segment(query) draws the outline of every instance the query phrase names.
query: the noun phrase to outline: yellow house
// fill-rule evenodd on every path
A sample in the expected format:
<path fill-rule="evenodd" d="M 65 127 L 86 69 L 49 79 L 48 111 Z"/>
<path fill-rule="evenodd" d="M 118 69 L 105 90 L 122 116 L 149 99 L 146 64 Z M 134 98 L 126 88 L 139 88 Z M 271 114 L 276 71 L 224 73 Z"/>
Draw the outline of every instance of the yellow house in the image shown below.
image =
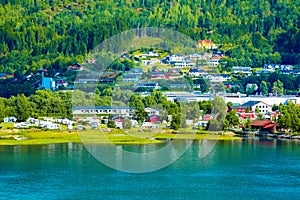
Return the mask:
<path fill-rule="evenodd" d="M 212 40 L 199 40 L 198 43 L 198 47 L 201 48 L 206 49 L 210 49 L 215 48 L 215 44 L 210 41 Z"/>

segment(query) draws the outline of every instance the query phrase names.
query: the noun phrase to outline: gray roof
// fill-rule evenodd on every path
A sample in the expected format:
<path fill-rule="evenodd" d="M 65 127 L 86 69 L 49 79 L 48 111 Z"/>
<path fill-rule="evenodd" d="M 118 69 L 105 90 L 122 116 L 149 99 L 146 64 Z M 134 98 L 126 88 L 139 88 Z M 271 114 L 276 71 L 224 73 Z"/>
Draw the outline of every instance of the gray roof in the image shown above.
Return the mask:
<path fill-rule="evenodd" d="M 240 106 L 250 106 L 250 107 L 255 105 L 261 102 L 262 101 L 249 101 L 245 103 Z"/>

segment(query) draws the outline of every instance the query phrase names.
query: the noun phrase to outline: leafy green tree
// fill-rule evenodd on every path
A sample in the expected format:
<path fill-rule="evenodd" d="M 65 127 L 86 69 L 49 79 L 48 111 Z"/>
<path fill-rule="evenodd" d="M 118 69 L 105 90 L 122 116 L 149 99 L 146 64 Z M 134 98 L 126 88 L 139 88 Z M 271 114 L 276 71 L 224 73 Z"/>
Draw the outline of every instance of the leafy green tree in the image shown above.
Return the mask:
<path fill-rule="evenodd" d="M 141 95 L 137 94 L 133 94 L 130 98 L 129 103 L 129 107 L 140 109 L 138 108 L 144 108 L 143 97 L 142 99 Z"/>
<path fill-rule="evenodd" d="M 249 118 L 246 120 L 245 127 L 246 128 L 250 129 L 251 127 L 251 120 Z"/>
<path fill-rule="evenodd" d="M 266 81 L 262 81 L 259 88 L 260 88 L 260 90 L 263 95 L 267 95 L 268 93 L 268 87 Z"/>
<path fill-rule="evenodd" d="M 207 125 L 208 130 L 218 131 L 219 130 L 223 130 L 224 126 L 225 119 L 226 115 L 226 109 L 227 107 L 225 102 L 223 98 L 218 96 L 216 96 L 212 101 L 212 115 L 216 116 L 215 117 L 209 121 L 208 126 Z"/>
<path fill-rule="evenodd" d="M 107 127 L 110 128 L 116 128 L 116 125 L 114 120 L 108 120 L 108 122 Z"/>
<path fill-rule="evenodd" d="M 278 80 L 273 83 L 272 92 L 278 94 L 283 94 L 284 92 L 283 83 L 279 80 Z"/>
<path fill-rule="evenodd" d="M 272 106 L 272 110 L 273 112 L 278 110 L 279 108 L 279 106 L 275 104 Z"/>
<path fill-rule="evenodd" d="M 256 106 L 255 111 L 256 115 L 258 113 L 260 113 L 259 107 L 258 109 Z"/>
<path fill-rule="evenodd" d="M 279 129 L 284 129 L 294 131 L 300 131 L 300 125 L 299 127 L 300 119 L 300 110 L 299 106 L 295 105 L 294 103 L 290 101 L 287 105 L 280 105 L 279 108 L 281 113 L 278 118 L 277 123 Z"/>
<path fill-rule="evenodd" d="M 232 110 L 228 112 L 225 118 L 228 122 L 228 125 L 231 126 L 237 126 L 239 123 L 239 119 L 237 115 L 235 110 Z"/>
<path fill-rule="evenodd" d="M 140 123 L 141 123 L 148 119 L 148 113 L 144 110 L 146 109 L 139 107 L 141 108 L 137 108 L 134 113 L 134 118 Z"/>
<path fill-rule="evenodd" d="M 191 102 L 187 103 L 187 107 L 185 108 L 186 112 L 186 118 L 189 119 L 196 119 L 200 117 L 200 111 L 198 102 L 194 101 L 195 102 Z"/>
<path fill-rule="evenodd" d="M 131 121 L 128 119 L 124 119 L 122 123 L 123 129 L 130 129 L 132 126 Z"/>
<path fill-rule="evenodd" d="M 225 101 L 222 97 L 216 96 L 212 101 L 212 114 L 213 114 L 217 116 L 216 118 L 221 124 L 225 118 L 226 114 L 226 109 L 227 107 Z"/>
<path fill-rule="evenodd" d="M 248 105 L 245 112 L 247 113 L 250 113 L 250 107 Z"/>
<path fill-rule="evenodd" d="M 232 102 L 228 102 L 227 105 L 228 108 L 233 107 L 233 103 Z"/>
<path fill-rule="evenodd" d="M 172 129 L 177 130 L 178 130 L 181 124 L 181 117 L 178 115 L 172 115 L 172 119 L 171 124 Z"/>
<path fill-rule="evenodd" d="M 0 115 L 0 119 L 2 122 L 5 116 L 6 118 L 5 107 L 5 100 L 7 99 L 1 98 L 0 99 L 0 110 L 1 110 Z"/>
<path fill-rule="evenodd" d="M 199 109 L 203 111 L 203 113 L 208 114 L 212 113 L 212 102 L 210 101 L 203 100 L 205 101 L 200 101 L 199 104 Z"/>
<path fill-rule="evenodd" d="M 264 119 L 262 114 L 260 112 L 257 117 L 258 120 L 263 120 Z"/>
<path fill-rule="evenodd" d="M 143 97 L 143 102 L 146 108 L 147 107 L 152 107 L 156 105 L 157 105 L 157 104 L 153 95 L 150 95 L 146 96 L 144 99 Z"/>
<path fill-rule="evenodd" d="M 32 110 L 31 104 L 29 100 L 22 94 L 11 98 L 12 104 L 12 105 L 14 108 L 16 114 L 15 117 L 16 117 L 18 121 L 24 121 L 28 119 L 30 117 Z"/>

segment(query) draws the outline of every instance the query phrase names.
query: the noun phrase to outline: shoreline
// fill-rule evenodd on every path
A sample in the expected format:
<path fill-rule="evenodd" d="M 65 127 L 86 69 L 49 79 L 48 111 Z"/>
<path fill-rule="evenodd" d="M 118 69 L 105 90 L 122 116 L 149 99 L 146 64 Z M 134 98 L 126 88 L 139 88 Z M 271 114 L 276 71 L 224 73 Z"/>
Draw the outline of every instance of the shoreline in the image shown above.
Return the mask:
<path fill-rule="evenodd" d="M 208 132 L 204 133 L 205 131 L 198 133 L 189 131 L 185 133 L 173 133 L 170 131 L 161 130 L 156 133 L 150 132 L 131 132 L 127 133 L 122 130 L 115 129 L 110 132 L 104 132 L 99 130 L 93 131 L 76 131 L 72 132 L 31 130 L 22 131 L 14 132 L 15 131 L 7 132 L 0 131 L 0 146 L 28 145 L 58 144 L 63 143 L 70 143 L 103 144 L 128 145 L 160 144 L 170 140 L 186 140 L 190 139 L 195 140 L 216 140 L 221 141 L 242 140 L 242 137 L 236 137 L 237 135 L 230 133 L 222 135 L 219 135 Z"/>

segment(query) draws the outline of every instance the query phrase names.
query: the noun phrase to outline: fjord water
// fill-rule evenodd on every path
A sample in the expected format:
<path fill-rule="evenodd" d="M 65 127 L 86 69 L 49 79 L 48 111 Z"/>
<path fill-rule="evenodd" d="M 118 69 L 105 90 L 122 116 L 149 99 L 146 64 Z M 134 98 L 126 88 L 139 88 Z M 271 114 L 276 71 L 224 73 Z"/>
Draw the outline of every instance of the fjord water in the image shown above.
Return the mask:
<path fill-rule="evenodd" d="M 206 157 L 199 159 L 199 141 L 195 141 L 185 154 L 173 164 L 161 170 L 144 174 L 132 174 L 113 170 L 100 163 L 90 155 L 82 144 L 63 144 L 20 146 L 0 146 L 0 199 L 300 199 L 300 141 L 255 139 L 238 141 L 218 141 L 216 145 Z M 128 149 L 137 149 L 143 147 L 137 145 L 124 147 Z M 159 145 L 152 145 L 151 148 L 159 148 Z"/>

